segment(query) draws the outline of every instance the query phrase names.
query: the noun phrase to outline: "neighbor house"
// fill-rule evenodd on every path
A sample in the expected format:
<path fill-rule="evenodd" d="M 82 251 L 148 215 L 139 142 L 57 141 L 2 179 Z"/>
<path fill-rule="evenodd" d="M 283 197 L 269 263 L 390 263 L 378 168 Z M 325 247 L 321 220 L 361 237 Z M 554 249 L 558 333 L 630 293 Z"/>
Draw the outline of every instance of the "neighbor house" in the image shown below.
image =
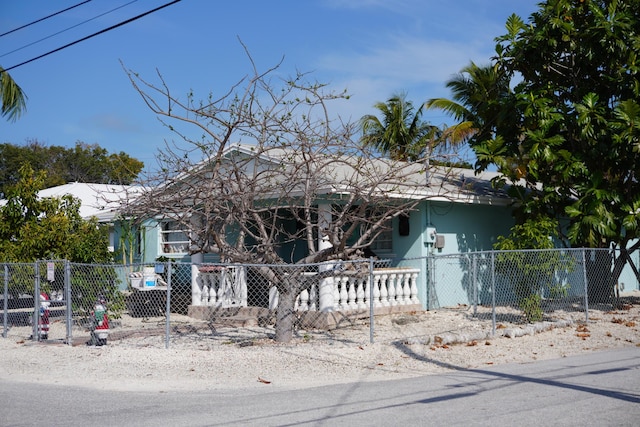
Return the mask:
<path fill-rule="evenodd" d="M 98 222 L 108 228 L 109 236 L 109 250 L 114 251 L 121 237 L 119 219 L 119 211 L 126 200 L 132 200 L 141 189 L 140 187 L 131 185 L 118 185 L 74 182 L 45 189 L 38 192 L 38 197 L 42 198 L 55 197 L 61 197 L 67 195 L 71 195 L 79 200 L 81 204 L 79 210 L 80 216 L 84 219 L 96 218 Z"/>

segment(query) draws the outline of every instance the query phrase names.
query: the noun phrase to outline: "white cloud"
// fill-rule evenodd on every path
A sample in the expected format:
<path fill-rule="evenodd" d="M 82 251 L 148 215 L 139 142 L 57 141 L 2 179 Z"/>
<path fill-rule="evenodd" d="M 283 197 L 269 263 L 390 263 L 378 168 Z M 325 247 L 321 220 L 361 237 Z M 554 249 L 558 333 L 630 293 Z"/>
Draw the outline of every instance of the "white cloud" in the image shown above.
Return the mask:
<path fill-rule="evenodd" d="M 389 79 L 414 83 L 418 82 L 427 83 L 443 83 L 472 60 L 479 62 L 489 62 L 490 53 L 483 51 L 485 46 L 431 39 L 427 40 L 409 37 L 405 38 L 396 37 L 389 45 L 382 47 L 376 47 L 367 52 L 355 54 L 345 53 L 327 55 L 320 59 L 320 67 L 347 75 L 367 76 L 379 79 Z"/>
<path fill-rule="evenodd" d="M 398 36 L 391 38 L 386 46 L 376 46 L 365 52 L 354 53 L 345 52 L 329 54 L 319 58 L 318 72 L 325 71 L 335 77 L 330 83 L 335 90 L 345 89 L 354 97 L 341 106 L 339 114 L 343 117 L 359 118 L 364 114 L 374 113 L 373 104 L 379 101 L 384 101 L 395 93 L 406 92 L 409 98 L 416 106 L 432 97 L 448 97 L 449 93 L 444 84 L 472 60 L 480 64 L 489 62 L 491 53 L 485 44 L 461 42 Z M 335 80 L 338 75 L 340 80 Z"/>

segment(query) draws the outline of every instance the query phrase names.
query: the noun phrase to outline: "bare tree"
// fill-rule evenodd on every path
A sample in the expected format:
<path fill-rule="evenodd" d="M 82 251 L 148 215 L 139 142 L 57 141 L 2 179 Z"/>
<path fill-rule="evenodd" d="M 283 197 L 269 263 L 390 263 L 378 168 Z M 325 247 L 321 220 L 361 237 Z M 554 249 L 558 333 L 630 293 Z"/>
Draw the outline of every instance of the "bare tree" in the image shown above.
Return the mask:
<path fill-rule="evenodd" d="M 210 95 L 206 102 L 195 102 L 192 93 L 183 101 L 173 94 L 159 72 L 159 83 L 154 84 L 125 69 L 133 85 L 149 108 L 180 137 L 181 143 L 168 143 L 158 157 L 159 169 L 148 181 L 154 184 L 130 206 L 132 215 L 173 219 L 190 231 L 191 253 L 217 253 L 222 261 L 265 265 L 259 273 L 279 290 L 279 302 L 276 318 L 276 341 L 288 342 L 292 337 L 295 298 L 310 282 L 305 276 L 269 266 L 297 263 L 301 264 L 361 258 L 365 250 L 378 235 L 388 229 L 391 219 L 414 209 L 422 196 L 416 189 L 425 184 L 416 182 L 417 177 L 425 177 L 423 163 L 409 163 L 374 157 L 374 153 L 357 142 L 355 126 L 330 116 L 328 104 L 348 94 L 328 92 L 325 85 L 310 81 L 307 74 L 299 73 L 287 80 L 273 77 L 281 64 L 260 73 L 249 55 L 253 74 L 241 80 L 222 96 Z M 191 132 L 177 128 L 187 123 L 201 135 L 194 139 Z M 335 273 L 326 271 L 316 276 L 314 281 Z M 289 247 L 289 252 L 283 253 L 283 246 Z"/>

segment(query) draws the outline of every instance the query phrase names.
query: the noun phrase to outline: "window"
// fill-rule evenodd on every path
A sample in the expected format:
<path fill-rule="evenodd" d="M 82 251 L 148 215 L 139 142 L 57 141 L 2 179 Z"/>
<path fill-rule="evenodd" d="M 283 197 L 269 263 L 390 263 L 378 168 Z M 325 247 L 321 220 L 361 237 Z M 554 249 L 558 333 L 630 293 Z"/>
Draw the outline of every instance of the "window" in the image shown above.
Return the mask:
<path fill-rule="evenodd" d="M 188 253 L 190 243 L 187 232 L 186 230 L 182 229 L 182 225 L 175 221 L 168 221 L 161 224 L 160 238 L 161 244 L 161 252 L 167 254 Z"/>
<path fill-rule="evenodd" d="M 388 253 L 392 252 L 393 248 L 393 235 L 391 225 L 391 219 L 385 225 L 385 230 L 380 233 L 372 242 L 369 248 L 375 253 Z"/>

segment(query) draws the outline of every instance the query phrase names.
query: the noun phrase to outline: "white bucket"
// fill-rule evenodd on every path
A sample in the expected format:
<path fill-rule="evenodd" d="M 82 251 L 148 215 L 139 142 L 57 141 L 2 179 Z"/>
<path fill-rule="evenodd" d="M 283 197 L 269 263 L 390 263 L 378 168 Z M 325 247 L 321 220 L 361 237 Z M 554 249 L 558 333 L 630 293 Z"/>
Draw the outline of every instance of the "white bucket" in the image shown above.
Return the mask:
<path fill-rule="evenodd" d="M 155 288 L 157 284 L 156 278 L 155 269 L 154 267 L 144 267 L 143 270 L 143 288 L 148 289 Z"/>
<path fill-rule="evenodd" d="M 139 289 L 143 287 L 142 277 L 139 273 L 135 272 L 137 273 L 132 273 L 129 275 L 130 281 L 132 288 Z"/>

